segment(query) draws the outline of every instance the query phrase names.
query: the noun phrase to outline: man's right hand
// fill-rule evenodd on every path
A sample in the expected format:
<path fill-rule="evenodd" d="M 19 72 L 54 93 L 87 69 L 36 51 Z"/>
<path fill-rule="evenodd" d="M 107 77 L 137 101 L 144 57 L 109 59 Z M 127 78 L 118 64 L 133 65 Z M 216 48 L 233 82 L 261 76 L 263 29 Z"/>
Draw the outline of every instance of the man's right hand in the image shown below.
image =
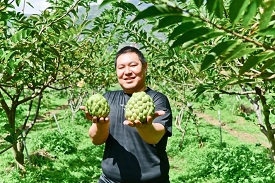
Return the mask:
<path fill-rule="evenodd" d="M 99 118 L 95 116 L 90 115 L 90 114 L 86 108 L 85 106 L 80 106 L 80 109 L 84 111 L 87 119 L 90 120 L 94 123 L 102 124 L 110 122 L 110 121 L 109 117 L 103 118 L 104 117 Z"/>

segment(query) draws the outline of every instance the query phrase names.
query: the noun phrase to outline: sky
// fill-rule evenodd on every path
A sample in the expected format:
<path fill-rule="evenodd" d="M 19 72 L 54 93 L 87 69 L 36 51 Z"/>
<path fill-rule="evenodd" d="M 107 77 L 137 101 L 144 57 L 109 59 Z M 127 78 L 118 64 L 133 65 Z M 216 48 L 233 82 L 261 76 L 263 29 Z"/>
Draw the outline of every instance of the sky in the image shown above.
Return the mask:
<path fill-rule="evenodd" d="M 26 2 L 29 2 L 33 7 L 33 8 L 26 3 L 24 13 L 27 14 L 40 14 L 41 12 L 42 11 L 46 9 L 50 4 L 45 1 L 47 0 L 26 0 Z M 13 3 L 16 8 L 16 9 L 18 12 L 22 12 L 23 6 L 24 1 L 22 0 L 21 1 L 21 3 L 19 7 L 16 6 L 15 2 Z M 97 0 L 97 3 L 91 3 L 94 4 L 99 4 L 103 1 L 101 0 Z"/>

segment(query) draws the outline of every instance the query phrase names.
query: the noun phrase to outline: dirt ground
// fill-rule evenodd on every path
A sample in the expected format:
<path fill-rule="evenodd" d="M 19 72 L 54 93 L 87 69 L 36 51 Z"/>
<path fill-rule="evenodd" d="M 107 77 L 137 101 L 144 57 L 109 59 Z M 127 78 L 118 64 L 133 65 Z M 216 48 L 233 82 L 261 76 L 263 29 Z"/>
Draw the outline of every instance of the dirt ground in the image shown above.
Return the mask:
<path fill-rule="evenodd" d="M 238 138 L 242 141 L 249 143 L 258 144 L 260 144 L 265 147 L 269 148 L 270 146 L 266 138 L 266 141 L 262 140 L 264 138 L 259 138 L 259 136 L 252 135 L 248 133 L 240 132 L 237 131 L 233 129 L 226 125 L 222 125 L 222 129 L 225 130 L 233 136 L 237 137 Z M 202 118 L 209 123 L 216 126 L 220 126 L 220 124 L 219 120 L 215 119 L 211 116 L 204 113 L 198 113 L 198 112 L 196 113 L 199 118 Z M 259 135 L 264 136 L 264 134 L 259 133 Z"/>

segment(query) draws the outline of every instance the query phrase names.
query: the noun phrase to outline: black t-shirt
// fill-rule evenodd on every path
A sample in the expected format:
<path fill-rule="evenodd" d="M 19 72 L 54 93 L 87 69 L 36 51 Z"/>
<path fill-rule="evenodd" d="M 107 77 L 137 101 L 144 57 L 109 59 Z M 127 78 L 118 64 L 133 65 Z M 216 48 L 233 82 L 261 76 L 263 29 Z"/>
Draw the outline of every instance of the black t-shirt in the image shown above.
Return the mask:
<path fill-rule="evenodd" d="M 103 95 L 107 99 L 111 109 L 109 115 L 110 121 L 109 136 L 106 142 L 104 154 L 102 162 L 102 169 L 104 174 L 111 180 L 116 182 L 131 183 L 152 182 L 156 183 L 161 182 L 169 182 L 169 164 L 166 152 L 166 148 L 168 137 L 172 135 L 172 114 L 169 102 L 166 96 L 149 88 L 145 92 L 153 99 L 155 106 L 155 111 L 161 110 L 165 110 L 165 115 L 157 117 L 153 122 L 161 123 L 167 130 L 167 132 L 160 141 L 158 144 L 149 144 L 142 140 L 142 139 L 135 128 L 123 125 L 124 120 L 125 122 L 124 108 L 131 95 L 125 93 L 121 90 L 108 92 Z"/>

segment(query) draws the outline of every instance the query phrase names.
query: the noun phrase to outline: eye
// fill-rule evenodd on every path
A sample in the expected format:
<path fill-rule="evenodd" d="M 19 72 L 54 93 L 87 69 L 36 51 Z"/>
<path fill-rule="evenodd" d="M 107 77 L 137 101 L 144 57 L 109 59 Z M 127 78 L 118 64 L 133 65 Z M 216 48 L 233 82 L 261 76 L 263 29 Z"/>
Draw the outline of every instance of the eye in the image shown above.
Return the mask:
<path fill-rule="evenodd" d="M 134 67 L 138 65 L 137 64 L 131 64 L 130 67 Z"/>
<path fill-rule="evenodd" d="M 121 65 L 116 68 L 120 69 L 123 69 L 125 67 Z"/>

